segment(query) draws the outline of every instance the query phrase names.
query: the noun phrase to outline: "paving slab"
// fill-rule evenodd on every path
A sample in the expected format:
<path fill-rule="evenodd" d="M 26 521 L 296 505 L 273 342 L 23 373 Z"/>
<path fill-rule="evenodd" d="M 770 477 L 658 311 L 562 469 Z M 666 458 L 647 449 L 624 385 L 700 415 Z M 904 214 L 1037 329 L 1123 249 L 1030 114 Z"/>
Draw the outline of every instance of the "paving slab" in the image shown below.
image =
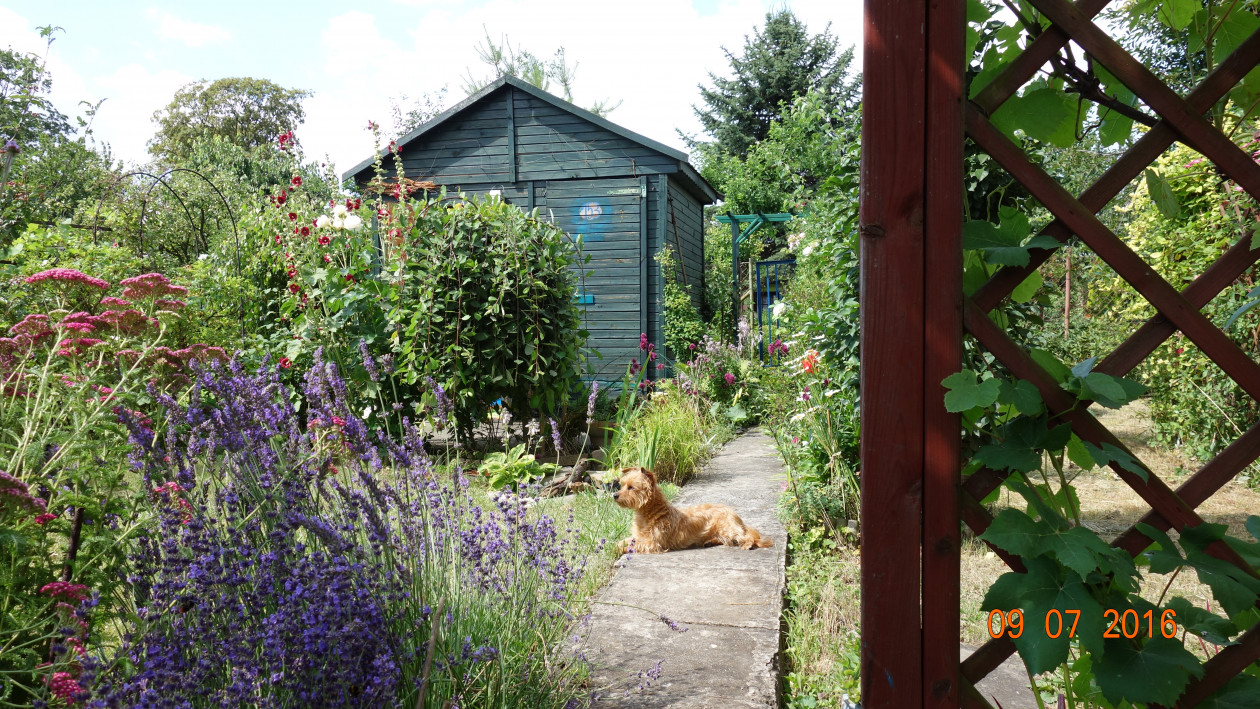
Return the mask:
<path fill-rule="evenodd" d="M 625 556 L 609 585 L 599 595 L 583 638 L 584 652 L 593 665 L 591 687 L 609 687 L 599 701 L 600 706 L 683 709 L 777 707 L 783 599 L 786 534 L 775 513 L 785 476 L 771 437 L 751 431 L 728 443 L 696 478 L 683 487 L 674 505 L 715 503 L 731 505 L 746 522 L 775 543 L 772 548 L 748 550 L 722 547 Z M 659 664 L 661 675 L 646 686 L 644 673 Z"/>

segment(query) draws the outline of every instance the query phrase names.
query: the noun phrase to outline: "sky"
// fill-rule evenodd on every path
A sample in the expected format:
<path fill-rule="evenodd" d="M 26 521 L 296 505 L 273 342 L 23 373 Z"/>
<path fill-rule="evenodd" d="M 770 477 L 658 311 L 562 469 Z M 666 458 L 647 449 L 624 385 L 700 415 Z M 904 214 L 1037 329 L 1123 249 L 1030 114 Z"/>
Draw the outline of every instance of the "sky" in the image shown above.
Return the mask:
<path fill-rule="evenodd" d="M 562 46 L 570 63 L 577 62 L 574 102 L 586 108 L 601 99 L 623 102 L 608 118 L 632 131 L 686 151 L 675 129 L 697 135 L 701 129 L 691 106 L 700 102 L 698 84 L 712 85 L 708 74 L 729 75 L 729 62 L 722 47 L 739 54 L 746 36 L 762 26 L 767 10 L 787 6 L 815 33 L 829 25 L 843 48 L 861 41 L 861 0 L 619 0 L 480 0 L 472 3 L 431 0 L 379 0 L 359 6 L 315 0 L 299 3 L 109 0 L 0 0 L 0 45 L 45 54 L 38 26 L 60 27 L 47 54 L 54 103 L 67 115 L 82 114 L 81 102 L 103 102 L 92 126 L 96 140 L 108 143 L 115 158 L 134 165 L 147 161 L 146 143 L 154 133 L 153 113 L 168 104 L 179 87 L 192 81 L 248 76 L 314 92 L 304 103 L 306 120 L 296 133 L 308 158 L 331 159 L 341 172 L 371 155 L 374 140 L 366 129 L 369 119 L 389 127 L 391 98 L 417 97 L 446 88 L 444 107 L 462 100 L 467 75 L 486 76 L 490 70 L 477 59 L 475 47 L 488 34 L 547 58 Z"/>

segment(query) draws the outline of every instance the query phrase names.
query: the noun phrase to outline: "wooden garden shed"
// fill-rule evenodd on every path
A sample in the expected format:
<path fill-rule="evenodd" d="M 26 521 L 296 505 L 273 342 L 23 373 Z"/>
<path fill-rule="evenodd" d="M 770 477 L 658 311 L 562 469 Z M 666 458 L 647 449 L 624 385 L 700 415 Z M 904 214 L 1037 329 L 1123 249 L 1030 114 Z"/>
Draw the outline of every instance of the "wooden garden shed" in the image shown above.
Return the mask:
<path fill-rule="evenodd" d="M 703 207 L 721 197 L 688 162 L 688 155 L 622 127 L 515 77 L 504 76 L 397 140 L 405 177 L 429 181 L 467 195 L 499 194 L 505 201 L 538 213 L 581 241 L 583 253 L 590 255 L 577 297 L 584 309 L 590 345 L 602 354 L 587 374 L 604 381 L 619 379 L 632 357 L 639 357 L 639 335 L 645 333 L 663 349 L 663 281 L 654 255 L 667 244 L 681 254 L 681 277 L 690 288 L 694 303 L 700 308 L 704 290 L 703 245 Z M 362 185 L 373 177 L 373 158 L 351 168 L 344 176 Z M 392 171 L 393 161 L 386 156 L 385 167 Z"/>

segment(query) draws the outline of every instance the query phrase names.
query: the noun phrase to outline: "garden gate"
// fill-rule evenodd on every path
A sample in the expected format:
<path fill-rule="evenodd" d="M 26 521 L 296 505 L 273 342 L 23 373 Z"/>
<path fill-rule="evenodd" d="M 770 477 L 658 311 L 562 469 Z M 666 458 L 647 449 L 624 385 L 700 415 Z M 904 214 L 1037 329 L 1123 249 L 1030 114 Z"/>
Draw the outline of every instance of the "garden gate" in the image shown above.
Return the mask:
<path fill-rule="evenodd" d="M 758 350 L 760 359 L 763 365 L 777 365 L 782 357 L 779 353 L 770 349 L 770 345 L 780 338 L 779 317 L 775 314 L 774 307 L 775 303 L 781 300 L 796 263 L 795 259 L 760 261 L 755 263 L 754 301 L 758 334 Z"/>
<path fill-rule="evenodd" d="M 980 502 L 1006 475 L 986 468 L 961 481 L 959 419 L 944 408 L 941 380 L 961 369 L 961 341 L 964 330 L 1017 377 L 1035 383 L 1048 409 L 1086 442 L 1124 447 L 987 315 L 1054 251 L 1033 250 L 1027 267 L 1005 267 L 968 298 L 962 295 L 963 136 L 989 154 L 1056 217 L 1042 232 L 1062 242 L 1076 234 L 1158 311 L 1094 368 L 1117 377 L 1130 371 L 1176 330 L 1184 333 L 1251 397 L 1260 398 L 1260 368 L 1199 310 L 1257 260 L 1245 236 L 1184 290 L 1177 291 L 1093 215 L 1176 140 L 1193 147 L 1254 198 L 1260 198 L 1260 165 L 1202 116 L 1260 62 L 1260 32 L 1249 37 L 1184 99 L 1177 95 L 1091 22 L 1110 0 L 1026 0 L 1051 22 L 979 93 L 968 101 L 964 94 L 966 0 L 869 0 L 865 3 L 863 152 L 861 204 L 862 408 L 862 681 L 864 706 L 871 708 L 990 706 L 972 687 L 1015 650 L 1009 639 L 994 640 L 958 664 L 960 519 L 979 534 L 992 520 Z M 1132 90 L 1160 119 L 1083 194 L 1070 194 L 991 124 L 989 117 L 1070 41 Z M 1151 508 L 1142 521 L 1156 528 L 1181 530 L 1204 522 L 1194 509 L 1258 456 L 1260 425 L 1250 429 L 1174 491 L 1148 470 L 1146 479 L 1113 462 L 1112 468 Z M 1203 677 L 1191 680 L 1176 705 L 1193 707 L 1260 657 L 1260 626 L 1252 628 L 1206 663 Z M 1152 542 L 1132 527 L 1111 542 L 1136 556 Z M 1217 542 L 1208 553 L 1256 574 L 1231 548 Z M 1012 569 L 1023 570 L 1020 558 L 1001 553 Z"/>

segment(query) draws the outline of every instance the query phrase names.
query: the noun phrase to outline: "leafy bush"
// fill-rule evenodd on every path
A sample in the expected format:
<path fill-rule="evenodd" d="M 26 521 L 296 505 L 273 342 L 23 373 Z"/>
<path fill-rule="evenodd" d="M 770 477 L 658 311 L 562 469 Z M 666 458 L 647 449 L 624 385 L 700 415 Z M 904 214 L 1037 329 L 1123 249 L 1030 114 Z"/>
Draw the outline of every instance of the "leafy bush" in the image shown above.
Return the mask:
<path fill-rule="evenodd" d="M 579 381 L 586 335 L 575 302 L 575 248 L 562 231 L 498 199 L 374 202 L 351 198 L 330 206 L 308 195 L 308 185 L 297 175 L 290 186 L 269 198 L 272 207 L 252 230 L 251 241 L 262 248 L 275 276 L 267 294 L 279 304 L 268 337 L 272 354 L 304 366 L 318 347 L 356 380 L 356 411 L 384 395 L 383 416 L 397 403 L 418 408 L 435 404 L 425 383 L 430 376 L 444 387 L 458 432 L 466 439 L 494 401 L 500 399 L 518 418 L 534 410 L 555 414 Z M 364 355 L 393 358 L 394 372 L 387 382 L 370 374 Z M 354 345 L 366 342 L 365 353 Z"/>
<path fill-rule="evenodd" d="M 664 333 L 668 355 L 674 359 L 689 358 L 690 346 L 700 342 L 705 332 L 705 325 L 693 302 L 689 288 L 678 280 L 678 259 L 672 247 L 667 246 L 659 251 L 655 257 L 659 265 L 664 283 Z"/>

